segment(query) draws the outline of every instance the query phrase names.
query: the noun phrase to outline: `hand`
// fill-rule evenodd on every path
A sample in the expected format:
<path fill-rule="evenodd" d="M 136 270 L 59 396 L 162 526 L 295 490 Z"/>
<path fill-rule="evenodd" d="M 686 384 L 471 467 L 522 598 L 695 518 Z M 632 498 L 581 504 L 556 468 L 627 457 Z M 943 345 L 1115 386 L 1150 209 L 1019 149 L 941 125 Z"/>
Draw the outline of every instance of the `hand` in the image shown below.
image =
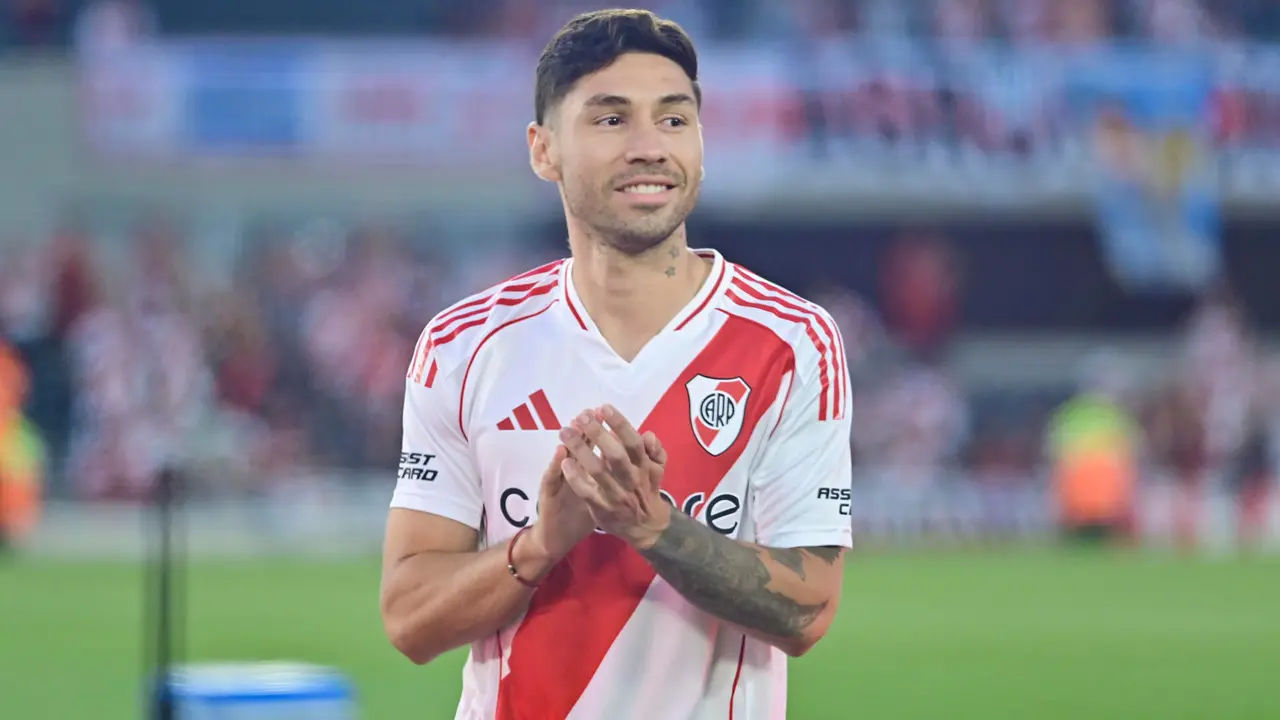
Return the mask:
<path fill-rule="evenodd" d="M 670 522 L 671 506 L 659 494 L 667 456 L 656 436 L 650 431 L 641 436 L 626 418 L 612 406 L 607 405 L 595 411 L 584 412 L 559 436 L 570 454 L 561 464 L 566 483 L 585 504 L 596 525 L 639 549 L 651 548 Z"/>
<path fill-rule="evenodd" d="M 567 485 L 562 470 L 562 464 L 568 456 L 568 450 L 562 445 L 557 447 L 550 464 L 545 470 L 540 483 L 537 518 L 522 542 L 526 539 L 543 559 L 538 568 L 540 575 L 565 556 L 580 541 L 592 532 L 595 526 L 585 504 Z M 546 569 L 542 570 L 541 565 L 545 565 Z"/>

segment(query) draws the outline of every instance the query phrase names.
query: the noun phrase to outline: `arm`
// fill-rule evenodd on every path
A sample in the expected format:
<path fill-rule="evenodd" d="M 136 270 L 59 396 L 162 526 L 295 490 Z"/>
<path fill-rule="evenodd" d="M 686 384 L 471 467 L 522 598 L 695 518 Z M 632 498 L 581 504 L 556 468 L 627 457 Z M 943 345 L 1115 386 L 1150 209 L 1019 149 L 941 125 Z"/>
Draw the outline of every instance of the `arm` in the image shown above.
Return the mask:
<path fill-rule="evenodd" d="M 507 569 L 507 543 L 476 552 L 478 534 L 475 529 L 445 517 L 396 507 L 390 511 L 384 552 L 381 609 L 385 629 L 393 645 L 409 659 L 421 665 L 446 652 L 491 635 L 515 620 L 526 608 L 533 591 L 513 578 Z M 514 563 L 523 578 L 537 581 L 548 573 L 554 562 L 524 535 L 513 549 Z"/>
<path fill-rule="evenodd" d="M 470 450 L 457 425 L 457 390 L 442 372 L 429 388 L 411 378 L 406 381 L 400 470 L 386 529 L 380 607 L 385 630 L 394 647 L 416 663 L 425 663 L 450 650 L 489 636 L 514 620 L 524 609 L 533 591 L 512 577 L 507 567 L 508 542 L 478 551 L 483 504 L 480 476 L 471 460 Z M 533 531 L 520 537 L 512 550 L 514 564 L 523 579 L 536 582 L 546 575 L 555 561 Z"/>
<path fill-rule="evenodd" d="M 795 376 L 779 422 L 751 473 L 752 498 L 749 506 L 759 543 L 737 542 L 680 513 L 673 513 L 657 535 L 642 541 L 637 548 L 658 573 L 694 605 L 797 657 L 807 652 L 824 636 L 836 614 L 843 583 L 843 551 L 852 544 L 850 503 L 852 478 L 851 427 L 847 414 L 820 419 L 820 384 L 816 377 L 796 380 Z"/>
<path fill-rule="evenodd" d="M 843 577 L 842 547 L 774 548 L 733 540 L 678 512 L 671 512 L 669 523 L 649 548 L 637 548 L 663 578 L 699 609 L 732 624 L 796 657 L 804 654 L 820 640 L 835 618 Z"/>

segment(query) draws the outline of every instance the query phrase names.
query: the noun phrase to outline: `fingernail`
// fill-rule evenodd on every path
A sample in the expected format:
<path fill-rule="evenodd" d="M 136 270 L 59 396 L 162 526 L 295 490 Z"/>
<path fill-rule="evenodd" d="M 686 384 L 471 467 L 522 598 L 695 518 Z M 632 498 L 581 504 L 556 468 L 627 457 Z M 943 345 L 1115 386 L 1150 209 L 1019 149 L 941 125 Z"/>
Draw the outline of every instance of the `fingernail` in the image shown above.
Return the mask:
<path fill-rule="evenodd" d="M 577 422 L 585 424 L 591 421 L 591 415 L 587 412 L 584 411 L 577 419 Z"/>
<path fill-rule="evenodd" d="M 572 440 L 575 434 L 573 428 L 564 428 L 560 430 L 559 436 L 561 440 L 567 442 Z"/>

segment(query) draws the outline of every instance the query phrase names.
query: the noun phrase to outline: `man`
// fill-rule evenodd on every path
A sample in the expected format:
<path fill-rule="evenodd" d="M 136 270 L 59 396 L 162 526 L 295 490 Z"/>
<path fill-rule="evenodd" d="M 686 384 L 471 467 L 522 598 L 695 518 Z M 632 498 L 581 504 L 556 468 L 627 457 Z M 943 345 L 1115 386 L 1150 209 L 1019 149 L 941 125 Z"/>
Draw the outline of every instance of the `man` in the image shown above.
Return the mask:
<path fill-rule="evenodd" d="M 395 647 L 417 663 L 470 643 L 457 718 L 738 718 L 784 718 L 787 657 L 806 653 L 829 629 L 840 597 L 843 549 L 851 545 L 848 386 L 841 339 L 828 313 L 708 251 L 687 248 L 684 221 L 698 199 L 702 160 L 696 54 L 680 27 L 639 10 L 608 10 L 575 17 L 547 46 L 537 66 L 535 120 L 527 130 L 534 173 L 561 189 L 573 257 L 527 272 L 443 311 L 426 326 L 408 372 L 400 471 L 388 522 L 381 603 L 384 625 Z"/>

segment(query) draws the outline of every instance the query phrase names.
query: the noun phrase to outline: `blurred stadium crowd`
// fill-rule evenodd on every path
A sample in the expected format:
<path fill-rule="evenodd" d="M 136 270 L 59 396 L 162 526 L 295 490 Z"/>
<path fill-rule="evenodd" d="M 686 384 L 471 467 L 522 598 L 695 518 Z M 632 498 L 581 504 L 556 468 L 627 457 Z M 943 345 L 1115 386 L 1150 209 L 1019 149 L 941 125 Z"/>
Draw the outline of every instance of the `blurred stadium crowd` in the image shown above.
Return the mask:
<path fill-rule="evenodd" d="M 548 257 L 533 250 L 478 253 L 466 266 L 411 240 L 391 223 L 317 230 L 313 222 L 241 238 L 233 272 L 224 281 L 203 272 L 179 223 L 160 216 L 142 216 L 120 252 L 106 253 L 90 228 L 69 225 L 35 244 L 8 243 L 0 267 L 0 354 L 19 360 L 2 385 L 30 390 L 2 400 L 20 405 L 47 450 L 49 495 L 65 498 L 126 501 L 146 499 L 160 470 L 179 466 L 199 480 L 195 492 L 210 498 L 270 492 L 273 484 L 296 482 L 314 468 L 389 469 L 398 449 L 403 367 L 425 319 L 457 298 Z M 1145 376 L 1122 355 L 1101 350 L 1080 368 L 1077 387 L 1046 387 L 1017 416 L 999 413 L 1019 391 L 973 396 L 946 367 L 947 350 L 960 320 L 951 246 L 935 238 L 914 241 L 907 235 L 883 270 L 887 293 L 869 299 L 845 287 L 819 286 L 802 289 L 832 309 L 846 339 L 856 394 L 855 452 L 860 500 L 855 516 L 871 536 L 942 534 L 967 537 L 1041 530 L 1049 512 L 1132 512 L 1138 484 L 1164 494 L 1161 523 L 1196 523 L 1191 506 L 1223 492 L 1238 501 L 1242 533 L 1257 532 L 1266 509 L 1265 492 L 1280 470 L 1280 358 L 1264 354 L 1253 344 L 1248 318 L 1222 289 L 1208 294 L 1181 330 L 1180 355 L 1167 375 Z M 1114 477 L 1113 484 L 1072 490 L 1076 475 Z M 1055 510 L 1042 505 L 1048 488 L 1062 495 Z"/>
<path fill-rule="evenodd" d="M 1130 42 L 1159 50 L 1253 48 L 1280 38 L 1280 2 L 1257 0 L 666 0 L 643 3 L 714 44 L 706 65 L 723 76 L 739 57 L 730 43 L 771 49 L 792 63 L 783 97 L 760 95 L 751 63 L 708 111 L 708 148 L 725 137 L 706 187 L 782 177 L 789 150 L 812 147 L 811 157 L 841 156 L 830 186 L 885 189 L 941 201 L 945 188 L 1001 188 L 1008 194 L 988 233 L 943 220 L 937 233 L 921 233 L 910 201 L 885 225 L 885 250 L 868 251 L 833 214 L 830 235 L 848 245 L 839 260 L 796 232 L 786 254 L 768 237 L 753 254 L 742 228 L 702 234 L 727 254 L 827 306 L 842 326 L 855 384 L 856 523 L 865 536 L 998 536 L 1042 531 L 1057 522 L 1188 540 L 1216 523 L 1217 532 L 1248 540 L 1280 528 L 1280 368 L 1280 359 L 1258 334 L 1257 316 L 1277 327 L 1275 289 L 1250 231 L 1219 241 L 1215 203 L 1268 196 L 1278 184 L 1243 187 L 1221 173 L 1211 192 L 1195 184 L 1196 141 L 1147 142 L 1118 109 L 1081 109 L 1064 77 L 1039 74 L 1036 52 L 1051 46 L 1062 60 Z M 196 232 L 182 213 L 139 211 L 122 232 L 74 213 L 47 233 L 12 233 L 0 218 L 0 476 L 36 478 L 50 498 L 135 502 L 147 497 L 162 469 L 180 467 L 205 497 L 254 496 L 331 469 L 390 471 L 399 446 L 402 371 L 424 321 L 457 298 L 563 252 L 563 241 L 533 220 L 517 220 L 513 242 L 445 251 L 427 226 L 395 216 L 345 223 L 320 214 L 213 234 Z M 569 15 L 601 4 L 584 0 L 348 3 L 331 0 L 207 3 L 173 0 L 13 0 L 0 11 L 0 50 L 78 50 L 87 88 L 112 53 L 160 39 L 294 36 L 499 40 L 533 52 Z M 86 92 L 85 114 L 105 126 L 125 116 L 124 146 L 172 106 L 204 104 L 175 135 L 195 154 L 259 148 L 261 117 L 290 117 L 274 141 L 288 153 L 311 151 L 294 127 L 318 110 L 363 151 L 370 135 L 425 123 L 415 91 L 455 110 L 467 77 L 422 89 L 402 80 L 374 93 L 337 71 L 342 54 L 305 56 L 331 73 L 313 84 L 302 60 L 255 71 L 310 87 L 332 83 L 343 100 L 329 105 L 230 92 L 254 72 L 198 46 L 193 56 L 162 57 L 191 75 L 170 97 L 108 70 L 103 93 Z M 1188 81 L 1187 99 L 1143 95 L 1147 110 L 1189 107 L 1223 164 L 1241 147 L 1265 176 L 1280 135 L 1280 87 L 1252 75 L 1259 62 L 1218 62 L 1211 82 Z M 1023 343 L 1051 342 L 1068 327 L 1094 349 L 1074 371 L 1019 384 L 979 383 L 955 369 L 954 352 L 966 332 L 1011 329 Z M 1114 168 L 1103 193 L 1082 182 L 1072 222 L 1093 229 L 1063 233 L 1020 190 L 1067 187 L 1069 151 L 1097 140 L 1098 154 Z M 462 144 L 456 130 L 438 144 L 407 145 L 432 160 L 508 151 L 483 139 Z M 1178 255 L 1180 304 L 1146 298 L 1143 284 L 1168 256 Z M 1108 345 L 1126 331 L 1156 333 L 1164 356 L 1157 368 Z M 983 157 L 963 172 L 931 160 L 939 147 Z M 858 152 L 866 143 L 901 150 L 882 167 Z M 507 164 L 474 163 L 495 178 L 524 163 L 515 147 Z M 1101 295 L 1143 319 L 1111 322 Z M 1183 234 L 1207 239 L 1197 252 L 1169 250 Z M 16 514 L 31 501 L 0 495 L 0 513 Z M 1147 72 L 1144 55 L 1118 65 L 1133 78 Z M 1147 201 L 1158 206 L 1149 219 L 1127 212 Z M 1029 161 L 1015 171 L 990 159 L 1005 156 Z M 1097 218 L 1083 206 L 1100 194 Z"/>
<path fill-rule="evenodd" d="M 931 38 L 953 49 L 981 39 L 997 39 L 1031 47 L 1047 42 L 1083 45 L 1114 38 L 1180 43 L 1227 39 L 1275 39 L 1280 36 L 1280 9 L 1267 0 L 938 0 L 655 0 L 645 6 L 679 22 L 697 38 L 709 40 L 755 40 L 821 37 L 854 32 Z M 288 0 L 265 6 L 233 3 L 207 5 L 176 0 L 15 0 L 6 5 L 3 26 L 11 44 L 30 47 L 65 44 L 95 22 L 114 24 L 117 34 L 130 24 L 135 32 L 158 31 L 180 35 L 201 34 L 323 33 L 328 34 L 429 35 L 453 37 L 497 37 L 541 43 L 560 26 L 561 19 L 600 6 L 590 0 L 478 0 L 474 2 L 420 2 L 416 0 L 387 0 L 374 7 L 353 8 L 344 3 Z"/>

